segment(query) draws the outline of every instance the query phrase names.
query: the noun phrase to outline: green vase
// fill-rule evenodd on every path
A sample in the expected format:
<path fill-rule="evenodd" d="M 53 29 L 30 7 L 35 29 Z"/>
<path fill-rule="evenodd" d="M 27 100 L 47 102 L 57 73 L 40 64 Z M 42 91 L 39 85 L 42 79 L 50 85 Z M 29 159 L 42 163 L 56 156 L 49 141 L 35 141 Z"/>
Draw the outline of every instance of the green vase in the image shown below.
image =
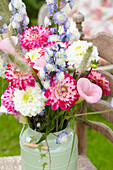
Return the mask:
<path fill-rule="evenodd" d="M 74 133 L 73 130 L 69 127 L 67 128 L 62 131 L 67 132 L 68 132 L 68 138 L 66 143 L 62 144 L 56 144 L 56 135 L 57 135 L 63 132 L 61 131 L 57 132 L 53 134 L 51 132 L 48 136 L 47 139 L 50 150 L 51 160 L 51 170 L 66 170 L 69 161 L 72 145 Z M 48 151 L 43 151 L 42 149 L 41 153 L 46 153 L 46 157 L 44 157 L 41 161 L 40 157 L 40 153 L 38 149 L 31 148 L 24 146 L 24 142 L 25 142 L 27 137 L 34 136 L 38 138 L 38 139 L 43 135 L 40 133 L 35 131 L 30 128 L 27 128 L 23 133 L 20 140 L 21 153 L 22 165 L 22 170 L 43 170 L 42 164 L 45 162 L 46 162 L 49 164 L 45 166 L 45 170 L 50 170 L 50 162 L 49 155 Z M 75 137 L 75 141 L 73 150 L 70 163 L 68 169 L 69 170 L 77 170 L 77 166 L 78 150 L 78 142 L 76 134 Z M 47 145 L 45 141 L 42 142 L 44 143 L 42 144 Z"/>

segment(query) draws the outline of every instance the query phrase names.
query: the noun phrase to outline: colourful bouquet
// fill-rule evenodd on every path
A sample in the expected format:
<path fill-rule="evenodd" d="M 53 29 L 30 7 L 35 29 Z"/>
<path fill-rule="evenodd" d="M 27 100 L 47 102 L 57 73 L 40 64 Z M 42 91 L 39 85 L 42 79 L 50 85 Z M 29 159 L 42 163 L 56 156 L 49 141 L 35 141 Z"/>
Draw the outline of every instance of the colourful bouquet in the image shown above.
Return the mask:
<path fill-rule="evenodd" d="M 9 26 L 3 24 L 0 29 L 1 34 L 0 49 L 1 50 L 0 57 L 0 70 L 1 68 L 0 76 L 6 79 L 9 84 L 7 88 L 1 97 L 2 112 L 13 113 L 16 119 L 18 119 L 20 123 L 26 124 L 27 123 L 33 130 L 44 133 L 37 143 L 43 142 L 50 133 L 61 131 L 69 124 L 70 120 L 77 120 L 76 114 L 84 102 L 92 103 L 96 103 L 100 100 L 102 96 L 108 96 L 110 93 L 110 82 L 100 73 L 93 68 L 97 68 L 99 59 L 97 48 L 91 43 L 85 41 L 79 40 L 80 35 L 73 20 L 67 18 L 62 10 L 62 9 L 68 2 L 71 9 L 72 8 L 75 0 L 57 0 L 46 0 L 50 16 L 45 18 L 45 27 L 41 25 L 27 27 L 29 20 L 27 16 L 25 4 L 20 0 L 12 0 L 9 4 L 9 9 L 11 17 Z M 67 132 L 63 132 L 57 136 L 56 143 L 59 144 L 66 142 L 67 136 Z M 62 7 L 60 7 L 60 3 L 63 3 Z M 2 15 L 0 18 L 2 22 Z"/>

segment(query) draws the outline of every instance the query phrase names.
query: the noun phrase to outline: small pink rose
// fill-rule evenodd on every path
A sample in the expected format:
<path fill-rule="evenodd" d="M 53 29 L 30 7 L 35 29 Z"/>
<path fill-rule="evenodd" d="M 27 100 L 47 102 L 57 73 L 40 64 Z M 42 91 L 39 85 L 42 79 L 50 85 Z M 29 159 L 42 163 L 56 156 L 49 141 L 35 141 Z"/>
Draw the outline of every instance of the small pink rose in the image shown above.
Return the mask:
<path fill-rule="evenodd" d="M 80 95 L 89 103 L 95 103 L 99 102 L 100 98 L 101 100 L 102 94 L 102 89 L 97 85 L 91 82 L 86 78 L 80 78 L 77 83 L 77 89 Z"/>
<path fill-rule="evenodd" d="M 16 50 L 15 49 L 11 43 L 8 37 L 6 38 L 1 41 L 0 42 L 0 50 L 2 50 L 5 54 L 9 54 L 8 53 L 14 56 L 18 55 L 17 54 Z M 14 44 L 17 45 L 18 41 L 18 38 L 15 36 L 11 36 L 12 40 L 13 42 L 14 40 Z"/>

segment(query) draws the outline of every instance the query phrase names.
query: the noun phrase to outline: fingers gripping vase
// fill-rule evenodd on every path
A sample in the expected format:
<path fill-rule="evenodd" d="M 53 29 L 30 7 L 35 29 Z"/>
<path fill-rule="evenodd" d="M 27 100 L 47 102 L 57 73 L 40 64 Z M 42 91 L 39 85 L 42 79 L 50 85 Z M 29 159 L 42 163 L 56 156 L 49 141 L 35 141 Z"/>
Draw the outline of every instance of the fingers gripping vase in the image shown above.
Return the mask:
<path fill-rule="evenodd" d="M 56 144 L 56 135 L 60 134 L 62 131 L 57 132 L 53 134 L 52 133 L 48 135 L 47 139 L 50 150 L 51 160 L 51 170 L 66 170 L 69 161 L 72 145 L 74 133 L 73 130 L 69 127 L 63 130 L 66 132 L 68 132 L 68 138 L 66 143 L 62 144 Z M 40 157 L 40 153 L 38 149 L 31 148 L 24 146 L 24 142 L 25 142 L 27 137 L 35 136 L 36 137 L 39 139 L 40 138 L 42 134 L 31 129 L 31 128 L 27 128 L 23 133 L 20 140 L 21 153 L 22 165 L 22 170 L 43 170 L 42 165 L 45 161 L 46 162 L 49 164 L 45 166 L 45 170 L 50 170 L 49 161 L 50 163 L 49 155 L 48 151 L 43 151 L 42 149 L 41 153 L 46 153 L 46 157 L 44 157 L 41 161 Z M 69 170 L 77 170 L 77 166 L 78 150 L 78 142 L 76 134 L 75 136 L 75 141 L 71 159 L 68 169 Z M 44 143 L 42 144 L 47 145 L 45 141 L 42 142 Z"/>

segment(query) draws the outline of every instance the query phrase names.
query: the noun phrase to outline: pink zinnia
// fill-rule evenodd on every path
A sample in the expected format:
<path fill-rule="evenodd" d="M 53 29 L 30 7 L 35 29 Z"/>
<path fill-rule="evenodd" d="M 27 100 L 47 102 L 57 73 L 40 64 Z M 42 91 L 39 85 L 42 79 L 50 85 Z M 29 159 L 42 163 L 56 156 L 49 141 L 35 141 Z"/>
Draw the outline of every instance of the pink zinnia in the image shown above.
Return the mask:
<path fill-rule="evenodd" d="M 77 83 L 75 79 L 71 76 L 70 77 L 69 73 L 64 73 L 65 77 L 63 78 L 65 79 L 60 82 L 58 81 L 56 82 L 55 80 L 51 79 L 51 84 L 49 88 L 47 90 L 44 95 L 45 95 L 46 99 L 47 97 L 48 99 L 46 103 L 46 105 L 51 105 L 51 106 L 53 110 L 57 110 L 59 107 L 63 110 L 65 110 L 69 111 L 71 106 L 72 107 L 75 103 L 77 100 L 78 102 L 79 94 L 77 90 Z"/>
<path fill-rule="evenodd" d="M 111 88 L 110 87 L 111 85 L 109 81 L 106 77 L 103 76 L 103 74 L 98 72 L 99 71 L 94 71 L 92 70 L 90 74 L 89 74 L 87 78 L 93 82 L 94 83 L 95 83 L 102 88 L 103 94 L 104 97 L 109 95 L 110 93 L 111 95 Z"/>
<path fill-rule="evenodd" d="M 25 32 L 23 32 L 21 36 L 22 36 L 21 41 L 22 46 L 29 51 L 31 49 L 38 48 L 42 46 L 47 43 L 48 37 L 48 36 L 52 34 L 51 30 L 50 32 L 48 27 L 44 28 L 41 24 L 41 26 L 37 25 L 39 26 L 34 26 L 34 24 L 31 28 L 27 28 Z"/>
<path fill-rule="evenodd" d="M 19 113 L 19 112 L 15 110 L 14 104 L 13 100 L 14 94 L 15 89 L 13 87 L 9 86 L 3 94 L 1 98 L 2 104 L 7 110 L 8 113 L 12 112 L 14 115 L 18 113 Z"/>
<path fill-rule="evenodd" d="M 5 73 L 6 75 L 6 79 L 10 84 L 12 86 L 15 88 L 18 88 L 20 90 L 26 90 L 27 85 L 28 86 L 35 87 L 35 82 L 34 78 L 29 74 L 31 73 L 25 73 L 21 71 L 16 69 L 16 68 L 13 64 L 9 63 L 7 66 L 7 69 Z"/>

